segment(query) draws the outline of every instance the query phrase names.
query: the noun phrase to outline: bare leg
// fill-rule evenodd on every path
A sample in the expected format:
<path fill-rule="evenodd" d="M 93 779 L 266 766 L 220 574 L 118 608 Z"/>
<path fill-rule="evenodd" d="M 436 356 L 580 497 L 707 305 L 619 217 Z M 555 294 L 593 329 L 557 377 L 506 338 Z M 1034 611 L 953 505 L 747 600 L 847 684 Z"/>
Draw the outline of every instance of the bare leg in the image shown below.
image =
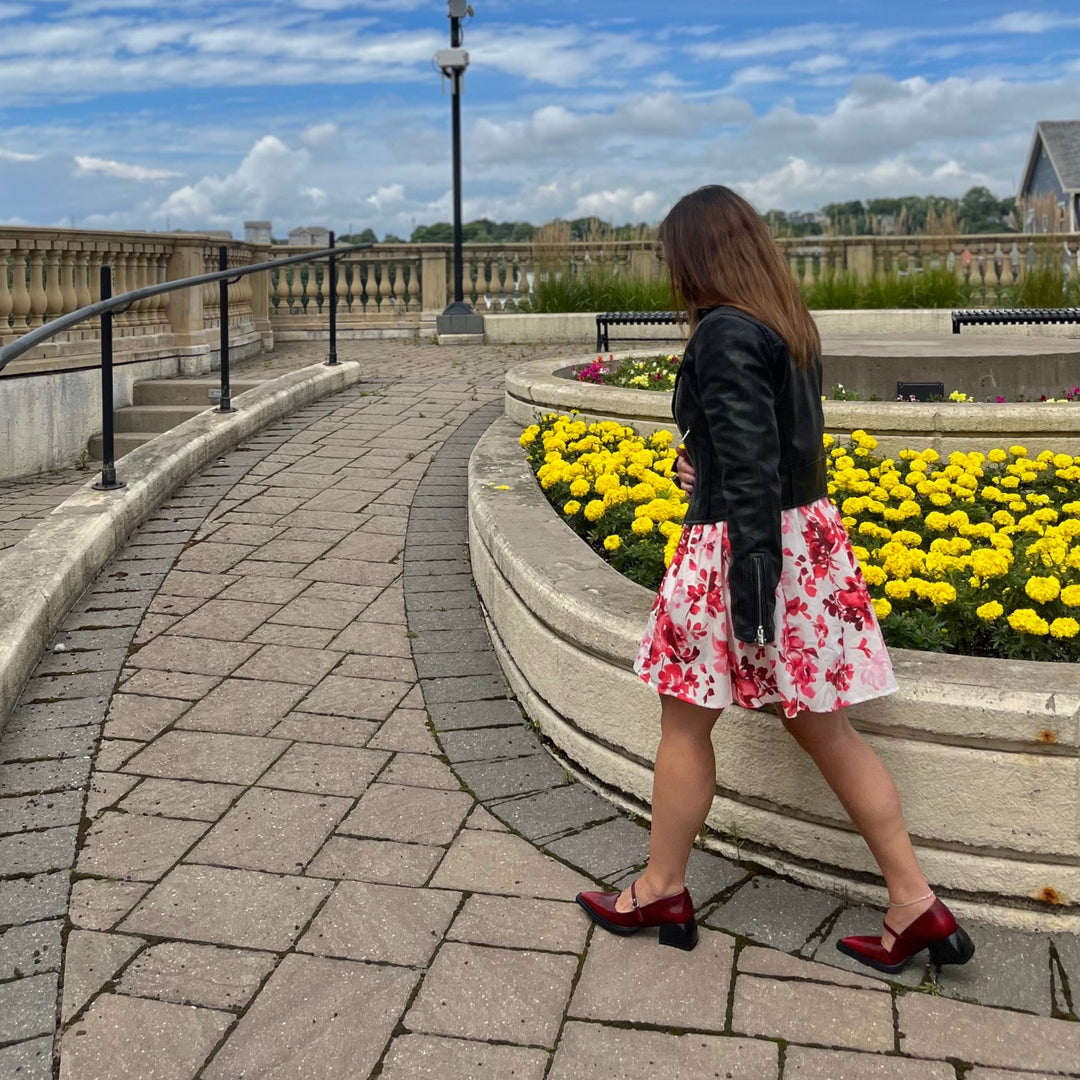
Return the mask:
<path fill-rule="evenodd" d="M 884 876 L 892 905 L 888 911 L 887 922 L 901 931 L 931 905 L 932 900 L 913 904 L 909 902 L 926 896 L 930 889 L 917 861 L 903 818 L 900 798 L 894 782 L 882 762 L 862 737 L 851 726 L 844 710 L 831 713 L 800 713 L 795 719 L 784 719 L 784 727 L 810 755 L 869 847 Z M 893 936 L 885 930 L 881 943 L 888 949 L 892 944 Z"/>
<path fill-rule="evenodd" d="M 635 887 L 640 906 L 679 893 L 684 887 L 685 871 L 694 841 L 708 813 L 715 791 L 715 760 L 710 733 L 721 710 L 700 707 L 662 694 L 661 738 L 654 769 L 649 863 Z M 628 888 L 620 896 L 616 904 L 617 911 L 629 911 L 633 906 Z"/>

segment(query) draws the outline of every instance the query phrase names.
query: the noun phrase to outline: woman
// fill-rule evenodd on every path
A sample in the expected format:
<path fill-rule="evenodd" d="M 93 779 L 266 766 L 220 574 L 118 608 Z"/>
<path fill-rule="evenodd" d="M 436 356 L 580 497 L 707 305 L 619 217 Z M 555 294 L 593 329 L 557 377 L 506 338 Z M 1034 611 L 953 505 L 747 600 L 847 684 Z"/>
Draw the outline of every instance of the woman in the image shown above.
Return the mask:
<path fill-rule="evenodd" d="M 692 950 L 698 939 L 692 901 L 683 883 L 687 860 L 716 790 L 711 729 L 724 706 L 776 707 L 787 730 L 814 761 L 867 843 L 888 886 L 890 904 L 881 936 L 845 938 L 839 950 L 880 971 L 895 972 L 926 947 L 936 963 L 966 963 L 975 948 L 926 883 L 906 831 L 897 789 L 878 757 L 847 721 L 846 706 L 896 691 L 895 679 L 868 594 L 839 513 L 827 496 L 821 397 L 820 337 L 795 282 L 761 217 L 740 197 L 723 186 L 708 186 L 685 196 L 666 217 L 659 231 L 675 297 L 687 310 L 692 331 L 673 394 L 673 414 L 684 436 L 676 476 L 690 499 L 679 546 L 659 590 L 634 670 L 662 695 L 661 738 L 655 763 L 649 864 L 641 877 L 622 893 L 582 892 L 577 900 L 596 922 L 617 934 L 659 925 L 661 943 Z"/>

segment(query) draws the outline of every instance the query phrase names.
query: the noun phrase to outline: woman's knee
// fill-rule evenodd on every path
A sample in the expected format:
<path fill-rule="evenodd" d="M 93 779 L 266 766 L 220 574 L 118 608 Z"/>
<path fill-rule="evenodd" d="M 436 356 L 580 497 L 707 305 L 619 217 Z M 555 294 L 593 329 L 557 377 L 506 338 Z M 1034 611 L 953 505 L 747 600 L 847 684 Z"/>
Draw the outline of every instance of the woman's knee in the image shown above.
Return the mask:
<path fill-rule="evenodd" d="M 801 747 L 811 753 L 818 747 L 826 746 L 840 739 L 848 737 L 854 733 L 845 711 L 838 710 L 830 713 L 801 712 L 794 718 L 781 717 L 783 725 Z"/>
<path fill-rule="evenodd" d="M 669 696 L 662 695 L 661 727 L 663 732 L 668 732 L 701 737 L 708 737 L 721 711 L 704 707 Z"/>

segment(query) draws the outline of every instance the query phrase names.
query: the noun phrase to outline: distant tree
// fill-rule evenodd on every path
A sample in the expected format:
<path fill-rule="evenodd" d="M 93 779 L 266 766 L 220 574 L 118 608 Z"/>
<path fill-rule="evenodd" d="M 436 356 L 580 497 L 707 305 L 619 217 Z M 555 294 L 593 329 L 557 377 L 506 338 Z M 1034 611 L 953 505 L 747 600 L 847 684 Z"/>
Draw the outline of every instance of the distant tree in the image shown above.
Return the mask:
<path fill-rule="evenodd" d="M 358 233 L 343 235 L 337 238 L 337 242 L 344 244 L 375 243 L 379 241 L 373 229 L 369 228 L 365 228 L 362 232 Z"/>
<path fill-rule="evenodd" d="M 1010 231 L 1010 216 L 1015 208 L 1015 200 L 1011 198 L 999 200 L 984 186 L 977 186 L 968 190 L 960 200 L 957 212 L 962 231 L 972 233 L 984 233 L 1004 231 Z"/>
<path fill-rule="evenodd" d="M 402 238 L 392 233 L 387 232 L 385 235 L 382 242 L 388 244 L 398 244 L 407 243 Z"/>

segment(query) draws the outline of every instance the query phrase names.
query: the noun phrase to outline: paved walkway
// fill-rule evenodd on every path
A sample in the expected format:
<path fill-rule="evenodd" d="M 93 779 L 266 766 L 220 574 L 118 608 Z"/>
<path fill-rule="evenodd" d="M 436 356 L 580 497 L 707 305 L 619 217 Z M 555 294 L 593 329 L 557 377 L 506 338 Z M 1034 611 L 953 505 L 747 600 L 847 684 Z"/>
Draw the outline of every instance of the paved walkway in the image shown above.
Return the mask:
<path fill-rule="evenodd" d="M 277 1078 L 520 1078 L 669 1077 L 998 1080 L 1080 1075 L 1080 1031 L 1068 985 L 1080 986 L 1080 946 L 1075 939 L 977 928 L 977 960 L 932 982 L 919 964 L 896 983 L 858 975 L 831 946 L 839 935 L 874 928 L 881 915 L 698 850 L 689 877 L 703 927 L 694 953 L 657 948 L 655 931 L 624 940 L 593 929 L 571 899 L 582 886 L 625 881 L 644 860 L 648 833 L 555 766 L 511 697 L 496 666 L 469 573 L 465 527 L 466 465 L 472 445 L 501 409 L 501 375 L 520 349 L 454 350 L 389 343 L 359 348 L 373 380 L 268 428 L 184 487 L 135 535 L 69 617 L 57 640 L 65 650 L 45 656 L 0 741 L 0 1078 L 52 1077 L 54 1041 L 63 1080 Z"/>

